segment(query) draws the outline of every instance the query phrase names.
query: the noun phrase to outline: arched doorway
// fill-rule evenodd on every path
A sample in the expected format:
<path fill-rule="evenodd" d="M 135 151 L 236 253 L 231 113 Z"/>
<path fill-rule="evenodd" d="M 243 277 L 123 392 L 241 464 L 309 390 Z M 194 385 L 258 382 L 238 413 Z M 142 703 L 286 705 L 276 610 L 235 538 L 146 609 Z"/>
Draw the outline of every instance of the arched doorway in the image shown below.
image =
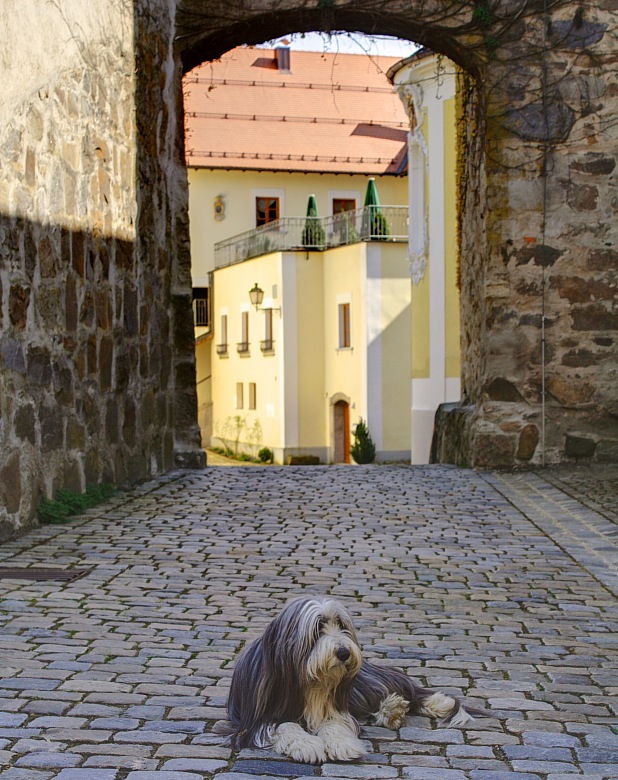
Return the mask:
<path fill-rule="evenodd" d="M 441 410 L 436 459 L 471 466 L 511 466 L 567 460 L 583 448 L 589 457 L 614 460 L 618 433 L 610 408 L 615 408 L 615 387 L 609 354 L 618 326 L 608 274 L 616 255 L 605 235 L 603 209 L 611 207 L 609 180 L 592 184 L 589 175 L 611 176 L 615 163 L 610 140 L 593 131 L 589 113 L 611 116 L 610 101 L 590 104 L 590 78 L 577 59 L 584 55 L 595 59 L 595 94 L 609 94 L 606 82 L 615 18 L 603 9 L 587 9 L 583 19 L 581 7 L 570 0 L 549 7 L 543 23 L 533 3 L 518 4 L 497 14 L 493 6 L 470 1 L 449 8 L 404 0 L 306 3 L 288 0 L 272 8 L 256 1 L 227 3 L 224 16 L 217 4 L 203 0 L 179 0 L 176 19 L 178 52 L 185 70 L 241 44 L 257 43 L 293 32 L 346 30 L 408 38 L 450 58 L 465 72 L 460 93 L 457 234 L 461 304 L 461 403 Z M 580 291 L 582 277 L 594 285 L 603 276 L 603 301 Z M 597 219 L 599 228 L 590 239 L 587 226 Z M 582 416 L 578 410 L 594 405 L 595 414 Z"/>
<path fill-rule="evenodd" d="M 333 454 L 333 462 L 350 464 L 350 418 L 349 403 L 344 400 L 338 400 L 333 405 L 333 437 L 334 441 Z"/>

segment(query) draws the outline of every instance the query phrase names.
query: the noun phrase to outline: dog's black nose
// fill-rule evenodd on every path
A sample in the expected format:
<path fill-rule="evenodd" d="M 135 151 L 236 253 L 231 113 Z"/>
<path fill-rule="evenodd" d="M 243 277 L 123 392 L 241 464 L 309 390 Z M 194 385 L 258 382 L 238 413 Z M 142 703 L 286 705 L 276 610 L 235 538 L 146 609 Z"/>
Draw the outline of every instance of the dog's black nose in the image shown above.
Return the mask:
<path fill-rule="evenodd" d="M 339 647 L 336 651 L 336 655 L 339 660 L 343 662 L 347 661 L 350 657 L 350 651 L 345 647 Z"/>

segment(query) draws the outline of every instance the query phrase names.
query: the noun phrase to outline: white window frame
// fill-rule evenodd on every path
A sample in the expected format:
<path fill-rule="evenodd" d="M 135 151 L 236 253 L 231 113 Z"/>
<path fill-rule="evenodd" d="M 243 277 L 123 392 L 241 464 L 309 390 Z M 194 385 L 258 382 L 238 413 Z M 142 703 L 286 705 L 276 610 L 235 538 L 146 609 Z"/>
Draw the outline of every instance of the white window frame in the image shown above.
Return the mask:
<path fill-rule="evenodd" d="M 352 298 L 351 294 L 342 294 L 337 296 L 336 300 L 337 308 L 337 350 L 350 350 L 353 348 L 352 329 Z M 345 345 L 343 343 L 343 338 L 345 330 L 343 327 L 343 306 L 347 304 L 349 313 L 348 322 L 348 326 L 349 344 Z"/>
<path fill-rule="evenodd" d="M 257 198 L 279 198 L 279 219 L 285 216 L 285 189 L 263 188 L 251 189 L 251 198 L 250 205 L 252 217 L 252 228 L 257 228 L 257 218 L 255 205 Z"/>
<path fill-rule="evenodd" d="M 357 209 L 362 207 L 362 195 L 360 191 L 344 190 L 334 190 L 329 192 L 329 215 L 333 216 L 333 204 L 335 199 L 354 199 L 356 202 L 356 207 Z"/>

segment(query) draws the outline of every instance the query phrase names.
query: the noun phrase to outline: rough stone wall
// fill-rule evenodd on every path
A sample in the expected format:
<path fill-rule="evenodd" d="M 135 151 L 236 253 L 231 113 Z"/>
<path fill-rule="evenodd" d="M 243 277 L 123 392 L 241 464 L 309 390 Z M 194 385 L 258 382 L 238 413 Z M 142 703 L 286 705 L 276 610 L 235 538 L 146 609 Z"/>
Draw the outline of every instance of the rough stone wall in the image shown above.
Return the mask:
<path fill-rule="evenodd" d="M 156 30 L 135 24 L 132 4 L 120 0 L 99 6 L 100 18 L 92 24 L 67 2 L 48 9 L 45 21 L 47 35 L 66 42 L 72 34 L 76 43 L 59 52 L 54 71 L 41 69 L 38 84 L 19 73 L 22 82 L 0 109 L 0 332 L 0 539 L 34 521 L 40 496 L 52 497 L 59 487 L 79 491 L 102 480 L 124 486 L 178 465 L 199 465 L 201 455 L 195 418 L 190 297 L 182 168 L 178 163 L 178 132 L 161 128 L 164 100 L 176 107 L 163 90 L 176 91 L 169 8 L 159 7 Z M 21 31 L 13 29 L 12 46 L 28 48 L 29 28 L 21 18 Z"/>
<path fill-rule="evenodd" d="M 473 465 L 498 466 L 585 459 L 610 460 L 618 459 L 618 168 L 618 145 L 616 67 L 617 5 L 603 1 L 593 8 L 571 3 L 558 4 L 547 16 L 531 15 L 519 24 L 511 41 L 503 42 L 487 88 L 487 263 L 484 280 L 479 280 L 484 307 L 479 380 L 465 400 L 476 402 L 470 455 Z"/>
<path fill-rule="evenodd" d="M 406 36 L 449 56 L 471 74 L 467 92 L 461 238 L 462 405 L 440 412 L 434 450 L 435 458 L 473 466 L 518 466 L 575 459 L 618 460 L 618 392 L 617 369 L 618 317 L 616 280 L 618 226 L 617 157 L 618 142 L 616 64 L 618 9 L 615 0 L 585 6 L 570 0 L 494 0 L 474 0 L 455 5 L 429 0 L 335 0 L 327 3 L 322 0 L 179 0 L 179 46 L 186 67 L 216 56 L 236 44 L 257 42 L 296 30 L 357 30 Z"/>
<path fill-rule="evenodd" d="M 616 150 L 618 146 L 616 67 L 618 12 L 615 0 L 584 6 L 572 1 L 496 0 L 446 4 L 438 0 L 66 0 L 42 4 L 36 0 L 5 0 L 0 9 L 0 27 L 6 32 L 0 57 L 6 87 L 0 100 L 0 535 L 34 521 L 37 500 L 63 486 L 76 490 L 102 479 L 128 484 L 176 465 L 200 465 L 190 300 L 186 175 L 182 165 L 181 70 L 243 43 L 255 43 L 294 31 L 346 29 L 408 37 L 449 55 L 476 79 L 469 118 L 461 250 L 464 403 L 441 412 L 434 450 L 436 458 L 476 466 L 508 466 L 573 459 L 618 460 L 616 349 L 618 339 Z M 175 54 L 171 46 L 178 3 Z"/>

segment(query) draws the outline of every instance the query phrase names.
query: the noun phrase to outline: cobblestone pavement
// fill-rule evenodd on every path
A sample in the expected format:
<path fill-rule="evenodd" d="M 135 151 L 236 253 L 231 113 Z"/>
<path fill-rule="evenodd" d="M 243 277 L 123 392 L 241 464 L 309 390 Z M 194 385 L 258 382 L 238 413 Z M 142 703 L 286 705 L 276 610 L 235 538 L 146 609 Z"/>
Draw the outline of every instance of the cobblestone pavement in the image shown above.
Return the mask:
<path fill-rule="evenodd" d="M 615 780 L 618 775 L 616 712 L 618 673 L 616 596 L 612 593 L 616 567 L 616 491 L 607 488 L 618 472 L 610 468 L 589 478 L 567 473 L 488 474 L 443 467 L 341 467 L 236 468 L 176 473 L 119 496 L 67 526 L 43 527 L 0 547 L 0 566 L 89 567 L 90 573 L 71 583 L 0 580 L 0 777 L 4 780 L 261 780 L 308 777 L 431 780 Z M 247 641 L 258 635 L 286 600 L 305 591 L 334 594 L 353 612 L 366 656 L 403 667 L 420 682 L 461 696 L 492 713 L 463 729 L 441 729 L 427 718 L 409 717 L 398 733 L 370 726 L 363 731 L 368 753 L 357 762 L 308 766 L 260 750 L 231 753 L 211 730 L 222 716 L 234 658 Z"/>

